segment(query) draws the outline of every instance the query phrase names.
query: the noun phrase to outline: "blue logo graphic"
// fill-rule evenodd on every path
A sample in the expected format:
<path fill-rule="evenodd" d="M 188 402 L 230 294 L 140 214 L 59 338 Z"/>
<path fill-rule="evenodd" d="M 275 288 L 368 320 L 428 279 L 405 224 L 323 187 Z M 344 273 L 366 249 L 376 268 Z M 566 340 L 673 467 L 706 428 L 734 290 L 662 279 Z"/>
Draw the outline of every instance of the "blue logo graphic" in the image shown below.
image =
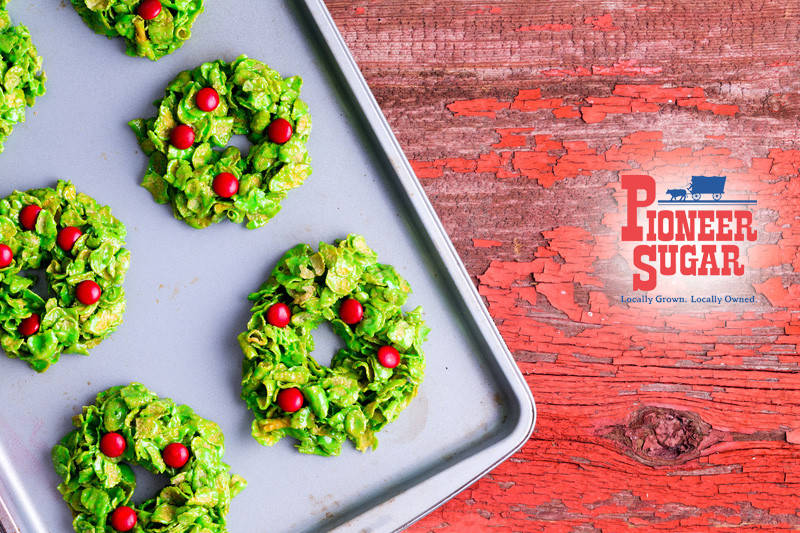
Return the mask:
<path fill-rule="evenodd" d="M 669 189 L 666 191 L 669 198 L 665 200 L 659 200 L 657 204 L 671 204 L 680 203 L 703 204 L 723 204 L 730 205 L 755 204 L 756 200 L 722 200 L 726 180 L 726 176 L 691 176 L 691 182 L 684 188 Z M 712 199 L 707 199 L 709 194 Z"/>

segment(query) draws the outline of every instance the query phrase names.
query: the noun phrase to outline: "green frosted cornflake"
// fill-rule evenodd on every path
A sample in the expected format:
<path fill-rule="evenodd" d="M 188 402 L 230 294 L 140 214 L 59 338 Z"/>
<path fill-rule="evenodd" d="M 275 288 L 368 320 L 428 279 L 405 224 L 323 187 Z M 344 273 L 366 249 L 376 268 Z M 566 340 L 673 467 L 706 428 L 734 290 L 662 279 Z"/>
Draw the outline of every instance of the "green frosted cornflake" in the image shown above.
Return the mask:
<path fill-rule="evenodd" d="M 165 96 L 154 104 L 159 108 L 155 117 L 133 120 L 129 123 L 143 151 L 151 159 L 141 183 L 152 195 L 156 203 L 169 203 L 175 217 L 198 229 L 225 219 L 238 223 L 245 222 L 249 229 L 261 227 L 280 211 L 280 204 L 288 191 L 299 187 L 312 172 L 306 144 L 312 127 L 307 105 L 298 98 L 302 80 L 297 76 L 284 80 L 276 71 L 259 61 L 241 56 L 230 63 L 216 60 L 183 72 L 167 85 Z M 191 146 L 177 148 L 171 144 L 170 133 L 180 124 L 190 126 L 195 136 Z M 239 188 L 230 194 L 214 190 L 216 176 L 223 173 L 232 174 Z M 216 108 L 206 112 L 197 105 L 198 95 L 212 88 L 220 100 Z M 226 145 L 234 134 L 244 134 L 253 145 L 244 157 L 236 147 Z M 287 123 L 291 131 L 288 139 L 270 136 L 271 126 L 276 121 L 285 128 Z"/>
<path fill-rule="evenodd" d="M 126 54 L 156 60 L 179 49 L 191 34 L 191 28 L 197 17 L 204 11 L 203 0 L 186 0 L 162 2 L 159 13 L 153 19 L 145 20 L 137 12 L 141 2 L 126 0 L 71 0 L 72 5 L 88 26 L 97 33 L 111 38 L 120 36 L 124 38 L 126 46 Z"/>
<path fill-rule="evenodd" d="M 287 435 L 297 439 L 300 452 L 327 456 L 339 454 L 343 443 L 348 437 L 361 452 L 377 445 L 376 433 L 396 418 L 415 396 L 424 376 L 425 360 L 421 347 L 429 331 L 421 316 L 421 308 L 405 314 L 401 308 L 411 291 L 409 284 L 389 265 L 377 263 L 377 257 L 360 235 L 351 235 L 334 245 L 321 242 L 317 253 L 308 244 L 299 244 L 287 252 L 274 268 L 267 281 L 247 299 L 253 302 L 252 315 L 246 330 L 237 337 L 244 354 L 241 396 L 255 416 L 251 434 L 261 444 L 271 446 Z M 311 355 L 314 345 L 312 331 L 325 320 L 330 322 L 346 346 L 335 354 L 329 367 L 320 366 Z M 355 324 L 346 323 L 339 315 L 341 303 L 353 299 L 360 301 L 364 317 Z M 282 390 L 295 389 L 302 395 L 302 407 L 293 412 L 284 411 L 278 400 Z M 277 304 L 288 305 L 291 317 L 287 325 L 272 324 L 269 319 L 270 309 Z M 390 368 L 380 362 L 378 350 L 390 346 L 399 351 L 399 364 Z"/>
<path fill-rule="evenodd" d="M 59 181 L 55 189 L 45 188 L 13 193 L 0 201 L 0 243 L 10 248 L 14 260 L 0 272 L 0 329 L 0 344 L 8 357 L 24 359 L 38 372 L 43 372 L 64 353 L 84 354 L 111 334 L 121 323 L 125 305 L 124 291 L 121 286 L 129 264 L 130 254 L 124 247 L 126 232 L 124 225 L 111 215 L 110 210 L 85 194 L 77 194 L 71 182 Z M 34 280 L 24 272 L 43 268 L 49 292 L 45 300 L 30 290 Z M 100 299 L 93 303 L 82 303 L 77 296 L 77 287 L 84 282 L 97 283 L 101 292 Z M 57 234 L 65 227 L 76 227 L 81 234 L 68 252 L 57 245 Z M 24 229 L 20 222 L 20 212 L 27 206 L 41 207 L 32 230 Z M 38 330 L 29 335 L 19 329 L 24 320 L 33 319 L 34 314 L 38 320 Z"/>

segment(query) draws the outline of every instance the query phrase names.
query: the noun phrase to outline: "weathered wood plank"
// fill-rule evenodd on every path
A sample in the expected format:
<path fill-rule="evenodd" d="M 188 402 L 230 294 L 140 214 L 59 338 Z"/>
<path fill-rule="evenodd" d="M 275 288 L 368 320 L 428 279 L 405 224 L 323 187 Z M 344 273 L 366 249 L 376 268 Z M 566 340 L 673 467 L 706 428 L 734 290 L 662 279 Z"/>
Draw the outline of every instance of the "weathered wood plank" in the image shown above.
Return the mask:
<path fill-rule="evenodd" d="M 540 414 L 536 432 L 520 453 L 410 530 L 617 531 L 633 527 L 685 532 L 734 526 L 771 531 L 798 527 L 798 477 L 792 467 L 800 453 L 797 344 L 800 340 L 800 180 L 799 122 L 800 102 L 800 6 L 785 2 L 653 1 L 584 3 L 511 1 L 331 0 L 326 2 L 535 395 Z M 732 194 L 748 194 L 759 203 L 754 210 L 759 239 L 747 252 L 747 275 L 714 285 L 721 290 L 757 296 L 747 307 L 621 304 L 618 295 L 630 292 L 631 268 L 618 234 L 626 201 L 619 187 L 620 173 L 641 172 L 676 185 L 693 173 L 728 175 Z M 684 281 L 661 292 L 678 296 L 704 285 Z"/>

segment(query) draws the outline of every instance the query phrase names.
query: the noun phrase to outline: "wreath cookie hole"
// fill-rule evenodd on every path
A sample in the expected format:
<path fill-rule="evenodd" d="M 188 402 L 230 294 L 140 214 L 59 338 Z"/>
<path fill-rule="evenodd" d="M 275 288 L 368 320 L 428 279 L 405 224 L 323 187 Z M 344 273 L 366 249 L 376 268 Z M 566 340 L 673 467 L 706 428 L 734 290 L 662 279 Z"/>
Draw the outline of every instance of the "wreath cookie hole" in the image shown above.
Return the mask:
<path fill-rule="evenodd" d="M 308 355 L 321 366 L 330 368 L 335 355 L 342 349 L 346 349 L 346 345 L 342 338 L 335 332 L 330 322 L 323 322 L 313 330 L 314 350 Z"/>
<path fill-rule="evenodd" d="M 42 267 L 43 268 L 29 269 L 23 269 L 18 274 L 19 277 L 32 280 L 32 284 L 27 288 L 32 292 L 46 302 L 47 300 L 56 296 L 56 293 L 50 288 L 50 284 L 47 277 L 46 268 Z"/>
<path fill-rule="evenodd" d="M 122 469 L 125 465 L 132 470 L 136 484 L 130 501 L 139 507 L 147 501 L 152 499 L 164 489 L 170 485 L 169 476 L 165 474 L 155 474 L 140 465 L 134 465 L 124 462 L 119 464 Z"/>
<path fill-rule="evenodd" d="M 227 145 L 223 147 L 212 146 L 212 150 L 219 152 L 220 156 L 227 148 L 234 147 L 239 150 L 242 159 L 246 160 L 250 151 L 254 145 L 244 134 L 234 134 L 228 141 Z"/>

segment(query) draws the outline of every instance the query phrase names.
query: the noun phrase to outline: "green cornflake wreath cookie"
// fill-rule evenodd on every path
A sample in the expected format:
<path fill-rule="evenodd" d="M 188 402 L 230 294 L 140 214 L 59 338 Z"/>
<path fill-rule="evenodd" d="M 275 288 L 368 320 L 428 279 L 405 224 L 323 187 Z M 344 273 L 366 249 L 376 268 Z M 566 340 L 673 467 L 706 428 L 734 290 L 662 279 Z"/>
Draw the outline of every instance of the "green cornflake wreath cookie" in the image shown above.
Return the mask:
<path fill-rule="evenodd" d="M 70 182 L 59 181 L 55 189 L 45 188 L 13 193 L 0 201 L 0 346 L 9 357 L 17 357 L 28 362 L 37 372 L 42 372 L 58 360 L 62 352 L 88 355 L 88 349 L 95 346 L 119 326 L 125 307 L 124 289 L 120 286 L 129 265 L 130 253 L 124 248 L 125 228 L 111 213 L 110 209 L 84 194 L 78 193 Z M 31 289 L 36 279 L 26 271 L 44 268 L 49 294 L 45 300 Z"/>
<path fill-rule="evenodd" d="M 300 452 L 327 456 L 338 455 L 345 439 L 350 438 L 361 452 L 378 444 L 375 434 L 387 424 L 395 420 L 416 394 L 423 379 L 425 362 L 421 347 L 429 331 L 423 321 L 421 307 L 405 314 L 401 309 L 412 289 L 392 266 L 376 263 L 377 256 L 359 235 L 350 235 L 335 246 L 320 242 L 318 253 L 306 244 L 299 244 L 285 254 L 260 289 L 248 297 L 254 304 L 247 331 L 237 336 L 244 355 L 241 396 L 255 415 L 251 434 L 261 444 L 271 446 L 286 435 L 297 438 Z M 327 320 L 347 346 L 334 355 L 330 368 L 322 366 L 310 355 L 314 348 L 313 329 Z"/>
<path fill-rule="evenodd" d="M 29 31 L 24 25 L 12 26 L 6 8 L 9 0 L 0 0 L 0 152 L 4 151 L 3 142 L 11 132 L 14 125 L 25 121 L 25 108 L 34 105 L 36 97 L 41 96 L 45 93 L 44 83 L 46 78 L 42 70 L 42 60 L 31 40 Z"/>
<path fill-rule="evenodd" d="M 181 73 L 167 86 L 165 97 L 155 102 L 158 117 L 133 120 L 130 124 L 144 152 L 150 159 L 142 183 L 152 194 L 157 203 L 171 205 L 175 217 L 196 228 L 202 228 L 226 218 L 240 224 L 246 217 L 249 230 L 262 226 L 277 214 L 288 191 L 300 185 L 311 174 L 310 159 L 305 145 L 312 127 L 307 105 L 298 97 L 303 80 L 299 77 L 283 78 L 262 62 L 242 56 L 230 63 L 217 60 Z M 226 147 L 232 135 L 244 135 L 253 145 L 245 156 L 234 146 Z"/>
<path fill-rule="evenodd" d="M 156 60 L 178 49 L 190 38 L 192 25 L 199 14 L 203 12 L 203 0 L 104 0 L 71 0 L 72 5 L 88 26 L 96 32 L 111 38 L 122 35 L 126 43 L 126 54 Z"/>
<path fill-rule="evenodd" d="M 73 417 L 73 423 L 77 428 L 64 437 L 51 451 L 56 472 L 65 480 L 57 487 L 73 512 L 73 527 L 77 533 L 111 533 L 115 531 L 134 531 L 138 533 L 222 533 L 227 531 L 225 518 L 231 501 L 246 485 L 245 479 L 229 473 L 229 466 L 222 462 L 224 450 L 224 437 L 218 425 L 199 416 L 188 406 L 175 404 L 171 399 L 159 397 L 139 383 L 114 387 L 97 394 L 95 405 L 85 406 L 82 413 Z M 164 474 L 169 477 L 169 484 L 154 497 L 137 506 L 130 501 L 136 485 L 135 475 L 129 465 L 140 465 L 155 474 Z"/>

